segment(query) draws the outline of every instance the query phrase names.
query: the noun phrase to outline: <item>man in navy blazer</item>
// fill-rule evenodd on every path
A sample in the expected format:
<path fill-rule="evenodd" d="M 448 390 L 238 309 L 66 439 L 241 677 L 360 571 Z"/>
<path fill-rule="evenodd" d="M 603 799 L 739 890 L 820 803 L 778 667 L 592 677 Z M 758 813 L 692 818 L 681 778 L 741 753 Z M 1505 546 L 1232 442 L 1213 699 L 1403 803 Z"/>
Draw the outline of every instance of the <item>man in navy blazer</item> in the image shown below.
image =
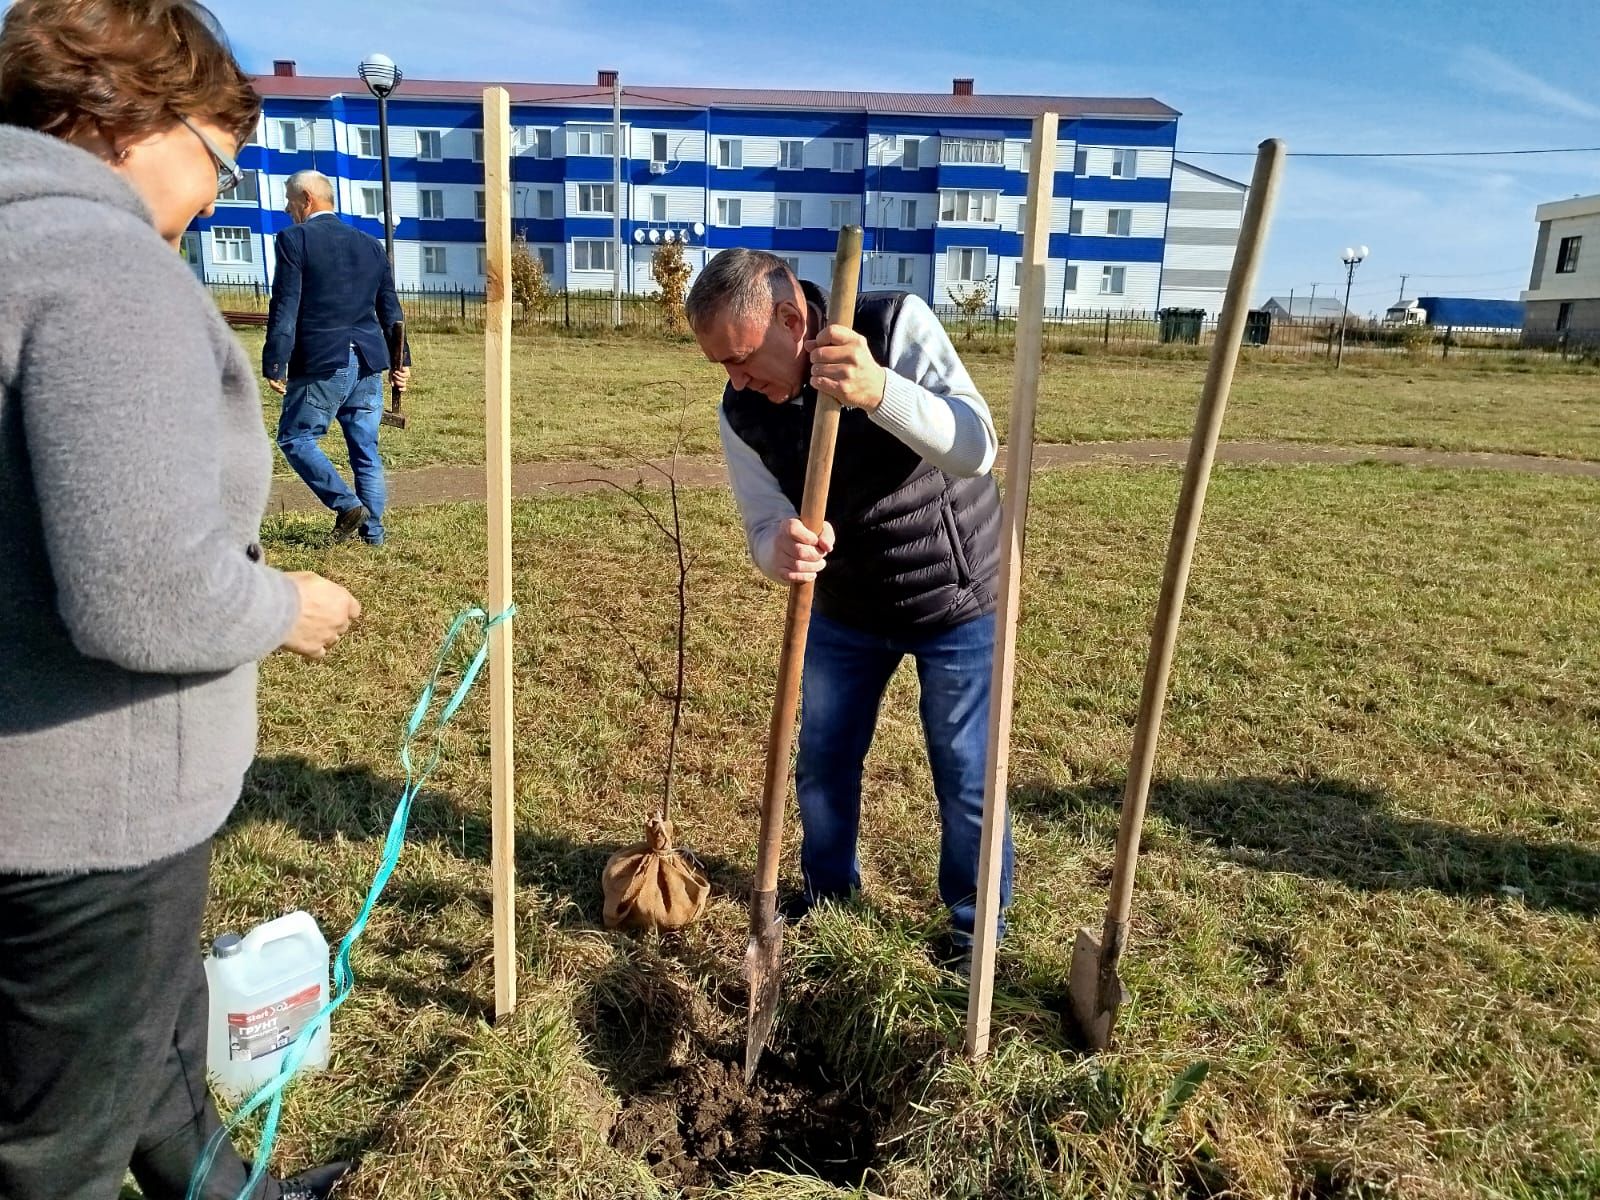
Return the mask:
<path fill-rule="evenodd" d="M 382 411 L 381 372 L 389 370 L 392 384 L 404 391 L 409 379 L 409 351 L 403 364 L 391 364 L 386 332 L 403 318 L 383 244 L 340 220 L 334 210 L 332 184 L 326 176 L 308 169 L 288 179 L 286 210 L 296 223 L 276 235 L 276 268 L 261 367 L 270 387 L 285 399 L 276 439 L 288 462 L 319 499 L 336 514 L 333 538 L 344 541 L 358 531 L 368 544 L 382 545 L 386 489 L 378 442 Z M 318 444 L 335 420 L 344 432 L 355 486 L 348 486 Z"/>

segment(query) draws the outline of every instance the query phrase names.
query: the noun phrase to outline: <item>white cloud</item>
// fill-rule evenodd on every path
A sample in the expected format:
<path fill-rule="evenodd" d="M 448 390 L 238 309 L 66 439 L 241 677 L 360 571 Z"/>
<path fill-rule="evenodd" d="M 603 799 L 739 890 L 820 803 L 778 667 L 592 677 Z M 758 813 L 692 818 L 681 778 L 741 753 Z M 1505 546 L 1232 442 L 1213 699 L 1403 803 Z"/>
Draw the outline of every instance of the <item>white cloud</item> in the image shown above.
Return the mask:
<path fill-rule="evenodd" d="M 1526 102 L 1540 108 L 1592 120 L 1600 120 L 1600 105 L 1595 104 L 1525 71 L 1498 55 L 1479 47 L 1465 47 L 1458 52 L 1452 71 L 1459 78 L 1485 91 Z"/>

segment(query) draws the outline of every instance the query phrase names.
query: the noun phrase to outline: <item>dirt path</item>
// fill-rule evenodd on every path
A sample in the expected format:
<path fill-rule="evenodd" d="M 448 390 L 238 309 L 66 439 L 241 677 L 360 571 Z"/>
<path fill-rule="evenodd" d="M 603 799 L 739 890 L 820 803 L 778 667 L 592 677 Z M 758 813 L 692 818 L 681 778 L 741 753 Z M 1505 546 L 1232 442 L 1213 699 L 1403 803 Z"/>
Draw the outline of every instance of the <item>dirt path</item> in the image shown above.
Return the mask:
<path fill-rule="evenodd" d="M 1218 447 L 1217 462 L 1244 465 L 1336 465 L 1366 462 L 1384 462 L 1433 467 L 1491 469 L 1600 479 L 1600 463 L 1531 455 L 1437 451 L 1395 447 L 1340 447 L 1278 442 L 1226 442 Z M 585 463 L 537 462 L 513 465 L 513 492 L 519 497 L 543 492 L 574 493 L 596 490 L 612 483 L 630 487 L 642 481 L 659 484 L 662 477 L 646 467 L 600 468 Z M 1188 443 L 1180 440 L 1143 440 L 1122 442 L 1039 445 L 1034 460 L 1040 470 L 1109 463 L 1168 466 L 1182 464 Z M 427 467 L 391 472 L 388 478 L 390 507 L 485 500 L 485 479 L 482 465 Z M 684 458 L 678 464 L 678 481 L 688 487 L 720 487 L 727 481 L 721 460 L 710 458 Z M 314 511 L 321 506 L 297 479 L 276 479 L 270 505 L 272 511 Z"/>

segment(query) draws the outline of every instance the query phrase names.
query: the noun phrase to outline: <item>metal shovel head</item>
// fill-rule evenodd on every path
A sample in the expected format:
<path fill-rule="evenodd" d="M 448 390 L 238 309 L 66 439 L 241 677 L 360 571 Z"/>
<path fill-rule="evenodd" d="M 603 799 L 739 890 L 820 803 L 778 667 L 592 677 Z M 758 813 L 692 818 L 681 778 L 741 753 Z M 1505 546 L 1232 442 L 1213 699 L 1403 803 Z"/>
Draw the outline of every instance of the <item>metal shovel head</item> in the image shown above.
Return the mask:
<path fill-rule="evenodd" d="M 396 413 L 391 410 L 383 413 L 380 419 L 382 425 L 403 429 L 407 427 L 408 419 L 405 413 Z"/>
<path fill-rule="evenodd" d="M 1088 928 L 1080 927 L 1077 933 L 1069 978 L 1069 997 L 1079 1033 L 1088 1049 L 1099 1051 L 1108 1048 L 1112 1028 L 1119 1008 L 1127 995 L 1113 967 L 1103 987 L 1101 975 L 1101 942 Z"/>
<path fill-rule="evenodd" d="M 782 947 L 784 920 L 776 911 L 776 893 L 758 893 L 753 908 L 751 934 L 745 957 L 745 973 L 748 985 L 749 1002 L 745 1064 L 745 1080 L 747 1085 L 752 1081 L 762 1053 L 767 1043 L 776 1015 L 782 979 Z"/>

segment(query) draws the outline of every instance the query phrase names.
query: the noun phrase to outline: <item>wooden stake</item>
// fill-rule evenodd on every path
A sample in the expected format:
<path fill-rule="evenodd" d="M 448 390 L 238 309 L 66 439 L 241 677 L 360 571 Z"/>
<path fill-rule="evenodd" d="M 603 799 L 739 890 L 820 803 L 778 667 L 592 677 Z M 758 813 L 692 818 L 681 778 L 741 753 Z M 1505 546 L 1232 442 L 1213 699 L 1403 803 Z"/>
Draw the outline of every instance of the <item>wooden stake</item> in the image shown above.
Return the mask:
<path fill-rule="evenodd" d="M 1019 615 L 1021 570 L 1033 453 L 1035 401 L 1041 364 L 1046 263 L 1052 214 L 1058 115 L 1045 112 L 1033 125 L 1013 384 L 1008 435 L 994 657 L 992 671 L 986 781 L 973 959 L 970 979 L 965 1047 L 968 1058 L 979 1058 L 988 1052 L 1007 810 L 1006 800 L 1017 621 Z"/>
<path fill-rule="evenodd" d="M 504 612 L 511 604 L 510 328 L 511 324 L 510 141 L 509 94 L 503 87 L 484 90 L 483 111 L 487 258 L 486 373 L 486 459 L 488 510 L 488 610 L 491 616 Z M 515 846 L 513 729 L 512 622 L 507 619 L 489 631 L 489 686 L 491 695 L 492 879 L 496 1020 L 507 1017 L 516 1007 L 516 964 L 514 893 Z"/>

